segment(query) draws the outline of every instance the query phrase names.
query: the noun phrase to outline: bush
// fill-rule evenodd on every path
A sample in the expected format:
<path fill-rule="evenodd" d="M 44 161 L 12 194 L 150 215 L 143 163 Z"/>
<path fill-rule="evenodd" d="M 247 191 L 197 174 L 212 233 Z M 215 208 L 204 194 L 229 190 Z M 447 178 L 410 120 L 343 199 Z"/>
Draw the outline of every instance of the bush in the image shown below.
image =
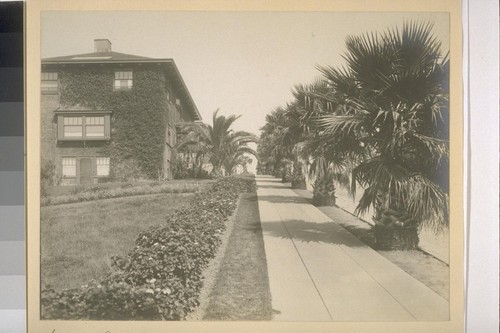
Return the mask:
<path fill-rule="evenodd" d="M 124 197 L 128 196 L 154 194 L 169 193 L 193 193 L 198 191 L 205 185 L 197 182 L 178 184 L 180 183 L 158 182 L 150 182 L 152 183 L 136 185 L 129 183 L 123 185 L 119 187 L 108 188 L 97 186 L 85 187 L 82 185 L 78 185 L 66 194 L 55 196 L 46 196 L 41 198 L 41 206 L 57 205 L 105 199 Z"/>
<path fill-rule="evenodd" d="M 186 161 L 179 159 L 175 159 L 172 164 L 173 179 L 211 179 L 209 172 L 199 167 L 190 167 Z"/>
<path fill-rule="evenodd" d="M 55 163 L 51 160 L 43 159 L 41 167 L 41 196 L 43 197 L 47 197 L 48 193 L 47 192 L 47 187 L 50 186 L 55 185 L 57 181 L 56 178 L 56 167 Z"/>
<path fill-rule="evenodd" d="M 136 160 L 132 159 L 127 159 L 123 160 L 113 160 L 112 163 L 114 163 L 111 172 L 111 179 L 115 181 L 123 182 L 127 182 L 142 179 L 147 179 L 148 177 L 143 173 L 139 164 Z"/>
<path fill-rule="evenodd" d="M 49 287 L 42 289 L 42 319 L 126 320 L 181 320 L 199 305 L 198 297 L 203 284 L 202 273 L 216 253 L 221 241 L 219 236 L 224 232 L 228 218 L 236 208 L 237 201 L 240 193 L 246 191 L 253 191 L 255 187 L 254 179 L 249 177 L 227 177 L 218 181 L 208 188 L 198 193 L 191 202 L 168 217 L 165 224 L 150 229 L 138 235 L 135 248 L 125 257 L 112 257 L 112 272 L 97 281 L 91 281 L 89 284 L 76 289 L 57 291 Z"/>

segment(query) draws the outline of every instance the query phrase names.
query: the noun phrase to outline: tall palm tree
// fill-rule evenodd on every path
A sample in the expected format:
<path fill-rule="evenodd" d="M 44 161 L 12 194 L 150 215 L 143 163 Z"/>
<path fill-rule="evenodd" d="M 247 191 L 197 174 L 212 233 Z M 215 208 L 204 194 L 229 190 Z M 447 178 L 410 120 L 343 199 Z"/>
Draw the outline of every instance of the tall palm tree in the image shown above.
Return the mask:
<path fill-rule="evenodd" d="M 297 146 L 298 153 L 304 160 L 309 161 L 309 177 L 315 179 L 313 187 L 313 204 L 319 206 L 334 205 L 336 199 L 335 195 L 336 185 L 347 187 L 349 182 L 347 172 L 352 169 L 352 159 L 357 149 L 352 147 L 352 138 L 338 136 L 325 139 L 322 126 L 319 122 L 324 116 L 337 113 L 338 104 L 324 98 L 331 95 L 330 85 L 324 80 L 317 80 L 309 85 L 297 85 L 293 91 L 300 114 L 300 123 L 302 130 L 301 142 Z"/>
<path fill-rule="evenodd" d="M 218 114 L 219 109 L 213 113 L 212 125 L 206 124 L 192 124 L 186 125 L 189 132 L 185 139 L 179 142 L 178 149 L 182 149 L 189 146 L 195 146 L 202 150 L 212 167 L 211 173 L 213 177 L 220 177 L 223 173 L 224 165 L 229 167 L 231 162 L 246 153 L 254 155 L 257 153 L 247 145 L 252 142 L 257 143 L 257 137 L 253 134 L 243 131 L 234 131 L 231 127 L 240 116 L 233 115 L 226 117 Z M 231 173 L 232 170 L 225 169 L 226 173 Z"/>
<path fill-rule="evenodd" d="M 184 177 L 189 176 L 196 178 L 202 173 L 203 168 L 203 164 L 206 158 L 206 146 L 201 142 L 193 140 L 194 135 L 189 127 L 180 127 L 178 133 L 178 144 L 174 150 L 174 160 L 176 164 L 176 172 Z M 187 170 L 190 166 L 191 170 Z"/>
<path fill-rule="evenodd" d="M 289 137 L 288 120 L 286 114 L 286 108 L 278 107 L 266 116 L 266 123 L 261 129 L 261 134 L 258 149 L 259 153 L 258 157 L 261 163 L 267 164 L 271 166 L 272 172 L 275 176 L 282 176 L 282 181 L 287 182 L 290 175 L 289 169 L 290 165 L 291 153 L 292 148 Z"/>
<path fill-rule="evenodd" d="M 404 237 L 407 247 L 415 247 L 418 241 L 416 229 L 422 222 L 437 229 L 448 224 L 448 121 L 449 117 L 448 96 L 449 59 L 442 55 L 440 42 L 433 36 L 431 24 L 409 22 L 404 24 L 402 29 L 390 29 L 383 33 L 349 37 L 346 42 L 347 50 L 344 56 L 347 64 L 344 68 L 319 67 L 331 88 L 330 94 L 317 94 L 312 97 L 337 105 L 337 112 L 324 116 L 321 121 L 322 131 L 321 136 L 325 141 L 341 137 L 348 137 L 357 141 L 356 147 L 363 147 L 368 158 L 357 165 L 352 172 L 352 192 L 356 190 L 356 181 L 365 189 L 357 207 L 357 212 L 363 213 L 372 206 L 376 209 L 374 219 L 380 229 L 396 225 L 406 228 L 408 235 Z"/>
<path fill-rule="evenodd" d="M 247 146 L 247 144 L 256 142 L 257 138 L 252 135 L 241 135 L 242 132 L 233 132 L 228 135 L 226 142 L 226 155 L 222 163 L 224 169 L 228 175 L 233 174 L 236 170 L 237 166 L 246 166 L 249 159 L 249 155 L 257 156 L 257 154 L 255 150 Z"/>

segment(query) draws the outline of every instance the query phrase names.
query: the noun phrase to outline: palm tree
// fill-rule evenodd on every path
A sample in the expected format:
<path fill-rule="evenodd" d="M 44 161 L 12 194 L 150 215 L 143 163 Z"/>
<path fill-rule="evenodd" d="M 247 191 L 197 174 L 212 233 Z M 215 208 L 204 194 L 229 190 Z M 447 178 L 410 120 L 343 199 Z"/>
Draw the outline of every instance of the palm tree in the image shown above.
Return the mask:
<path fill-rule="evenodd" d="M 317 206 L 330 206 L 335 204 L 335 184 L 348 187 L 349 179 L 346 173 L 351 169 L 354 153 L 358 151 L 352 147 L 352 138 L 338 136 L 329 138 L 325 140 L 319 121 L 322 117 L 336 113 L 337 104 L 323 98 L 316 98 L 331 95 L 330 87 L 325 80 L 317 80 L 308 86 L 301 85 L 297 85 L 293 92 L 296 100 L 297 108 L 300 113 L 301 141 L 297 146 L 297 151 L 302 160 L 309 161 L 309 177 L 314 178 L 313 193 L 313 203 Z"/>
<path fill-rule="evenodd" d="M 345 178 L 340 172 L 330 172 L 328 165 L 338 166 L 342 164 L 333 152 L 338 150 L 335 145 L 321 145 L 321 149 L 317 144 L 323 142 L 317 140 L 318 120 L 320 116 L 333 112 L 332 103 L 324 103 L 320 100 L 310 99 L 310 94 L 328 93 L 327 85 L 323 81 L 317 80 L 308 86 L 296 85 L 292 92 L 294 94 L 295 100 L 284 107 L 278 107 L 266 116 L 266 123 L 262 130 L 261 140 L 258 148 L 260 165 L 273 165 L 275 170 L 279 170 L 284 182 L 291 175 L 292 188 L 306 188 L 306 180 L 303 170 L 305 165 L 312 159 L 312 167 L 309 168 L 310 176 L 316 178 L 314 196 L 323 198 L 313 201 L 319 205 L 329 205 L 335 202 L 334 192 L 335 190 L 333 180 L 341 180 L 345 184 Z M 292 165 L 292 170 L 288 167 Z"/>
<path fill-rule="evenodd" d="M 346 42 L 347 50 L 344 56 L 347 63 L 345 68 L 319 67 L 331 88 L 329 94 L 308 94 L 314 98 L 337 105 L 336 112 L 323 117 L 320 123 L 322 130 L 320 137 L 326 141 L 338 138 L 350 138 L 357 143 L 353 147 L 362 147 L 367 157 L 353 168 L 351 190 L 355 192 L 357 182 L 365 189 L 357 207 L 357 213 L 363 213 L 373 206 L 375 210 L 376 233 L 381 237 L 387 237 L 387 231 L 400 230 L 403 235 L 390 235 L 407 248 L 415 247 L 418 242 L 417 228 L 424 223 L 438 229 L 448 224 L 448 160 L 449 156 L 448 137 L 448 88 L 449 66 L 448 57 L 442 55 L 440 42 L 432 35 L 432 24 L 404 23 L 402 30 L 390 29 L 381 35 L 371 34 L 349 37 Z"/>
<path fill-rule="evenodd" d="M 257 143 L 257 137 L 250 133 L 243 131 L 234 131 L 231 127 L 236 120 L 241 116 L 232 115 L 227 117 L 218 115 L 218 109 L 213 113 L 212 125 L 204 124 L 192 124 L 186 125 L 186 129 L 189 130 L 189 135 L 186 136 L 184 140 L 180 141 L 177 148 L 181 150 L 187 147 L 195 146 L 202 151 L 204 155 L 212 166 L 211 175 L 216 178 L 222 177 L 224 168 L 227 173 L 231 173 L 233 168 L 232 163 L 245 153 L 256 155 L 255 151 L 247 145 L 252 142 Z"/>
<path fill-rule="evenodd" d="M 314 178 L 313 193 L 313 204 L 317 206 L 330 206 L 335 205 L 336 201 L 335 193 L 337 185 L 348 188 L 350 183 L 349 172 L 352 171 L 356 161 L 360 160 L 360 156 L 363 156 L 363 152 L 352 145 L 352 138 L 345 138 L 331 137 L 325 140 L 324 134 L 320 131 L 311 133 L 305 140 L 298 145 L 298 150 L 304 160 L 309 160 L 309 174 L 310 178 Z"/>
<path fill-rule="evenodd" d="M 290 173 L 290 167 L 291 151 L 292 147 L 289 140 L 288 120 L 286 114 L 286 110 L 279 106 L 266 116 L 266 123 L 261 129 L 261 136 L 259 141 L 258 156 L 259 160 L 263 163 L 271 166 L 272 172 L 274 176 L 281 177 L 283 182 L 289 181 Z"/>
<path fill-rule="evenodd" d="M 291 189 L 307 189 L 306 179 L 304 171 L 304 167 L 305 161 L 301 158 L 298 146 L 304 139 L 308 131 L 307 122 L 304 121 L 304 116 L 307 112 L 302 108 L 301 108 L 298 102 L 294 101 L 293 103 L 288 103 L 285 109 L 286 125 L 286 131 L 283 132 L 285 136 L 284 140 L 288 146 L 289 150 L 289 154 L 292 166 L 291 181 Z"/>
<path fill-rule="evenodd" d="M 227 137 L 226 151 L 225 153 L 226 155 L 222 163 L 224 169 L 228 175 L 233 174 L 236 170 L 237 166 L 246 166 L 249 159 L 248 155 L 256 156 L 257 153 L 251 148 L 247 146 L 247 144 L 256 142 L 257 138 L 252 135 L 240 135 L 244 132 L 231 132 Z"/>
<path fill-rule="evenodd" d="M 203 168 L 203 164 L 206 158 L 206 148 L 204 144 L 198 141 L 193 140 L 194 136 L 192 130 L 186 126 L 184 127 L 180 127 L 178 133 L 178 144 L 175 148 L 174 153 L 174 162 L 176 171 L 181 178 L 190 177 L 190 176 L 196 178 L 202 173 Z"/>

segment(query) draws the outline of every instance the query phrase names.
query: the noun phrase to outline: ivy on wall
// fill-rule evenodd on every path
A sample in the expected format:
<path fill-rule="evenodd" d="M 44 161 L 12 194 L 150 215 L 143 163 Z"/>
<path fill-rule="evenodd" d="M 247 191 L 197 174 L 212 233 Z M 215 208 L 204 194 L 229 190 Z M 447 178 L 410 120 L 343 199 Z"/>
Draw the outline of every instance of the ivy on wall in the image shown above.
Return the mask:
<path fill-rule="evenodd" d="M 111 176 L 116 180 L 124 180 L 132 178 L 156 178 L 161 175 L 163 163 L 163 154 L 166 137 L 166 130 L 169 104 L 165 88 L 165 80 L 162 72 L 158 70 L 133 70 L 133 86 L 131 90 L 113 91 L 114 71 L 110 69 L 86 69 L 66 69 L 60 74 L 61 94 L 61 105 L 71 107 L 76 105 L 90 109 L 104 109 L 113 111 L 111 119 L 111 140 L 103 148 L 103 153 L 110 155 L 112 165 Z"/>

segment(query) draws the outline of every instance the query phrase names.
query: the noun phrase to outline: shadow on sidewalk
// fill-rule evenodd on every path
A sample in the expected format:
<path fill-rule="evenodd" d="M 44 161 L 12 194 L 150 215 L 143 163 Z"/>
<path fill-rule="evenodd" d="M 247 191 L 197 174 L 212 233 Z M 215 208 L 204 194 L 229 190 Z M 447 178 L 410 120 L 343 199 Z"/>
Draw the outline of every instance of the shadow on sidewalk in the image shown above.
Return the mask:
<path fill-rule="evenodd" d="M 284 238 L 283 239 L 292 237 L 295 240 L 307 242 L 324 243 L 328 244 L 343 245 L 350 247 L 366 247 L 368 246 L 359 240 L 348 231 L 332 222 L 314 223 L 301 220 L 285 220 L 287 221 L 266 222 L 265 224 L 264 233 L 274 237 Z"/>
<path fill-rule="evenodd" d="M 269 189 L 288 189 L 290 188 L 285 185 L 280 186 L 278 185 L 258 185 L 258 188 Z"/>
<path fill-rule="evenodd" d="M 281 183 L 281 179 L 280 178 L 268 177 L 257 176 L 256 179 L 256 181 L 269 182 Z"/>
<path fill-rule="evenodd" d="M 305 199 L 301 197 L 296 196 L 292 196 L 272 195 L 260 195 L 262 196 L 258 196 L 258 199 L 262 201 L 267 201 L 273 203 L 285 203 L 304 204 L 309 204 L 309 202 Z"/>

